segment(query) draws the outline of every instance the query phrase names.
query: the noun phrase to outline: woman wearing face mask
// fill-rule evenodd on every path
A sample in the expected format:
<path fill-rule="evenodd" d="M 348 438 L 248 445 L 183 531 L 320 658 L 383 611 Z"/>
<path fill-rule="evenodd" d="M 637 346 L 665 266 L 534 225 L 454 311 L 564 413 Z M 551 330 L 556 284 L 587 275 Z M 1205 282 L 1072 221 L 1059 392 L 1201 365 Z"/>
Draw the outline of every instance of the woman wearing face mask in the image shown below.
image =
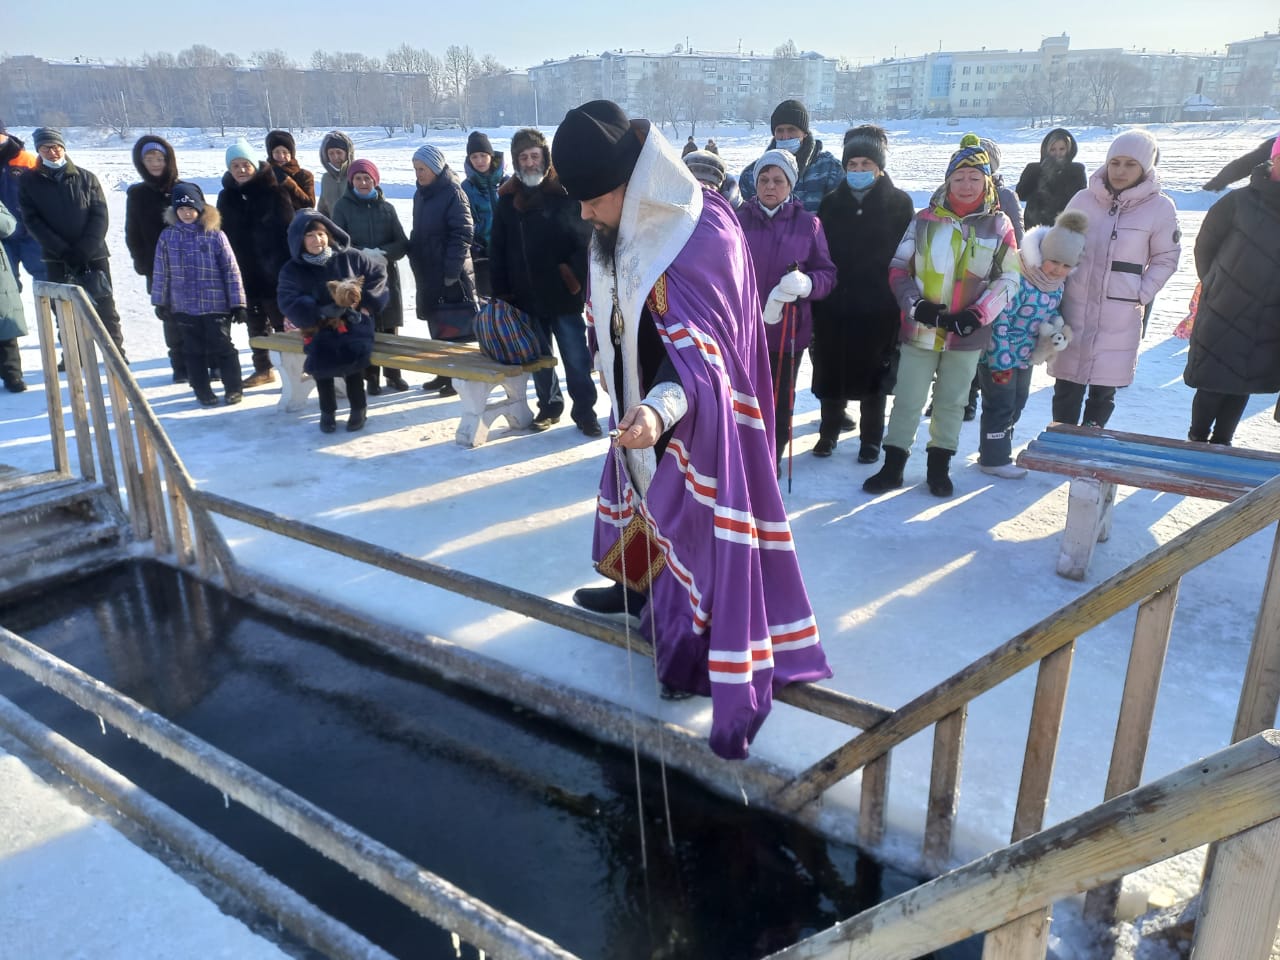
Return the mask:
<path fill-rule="evenodd" d="M 880 493 L 903 485 L 903 473 L 931 384 L 934 398 L 927 455 L 927 485 L 933 495 L 948 498 L 954 491 L 948 468 L 957 448 L 964 408 L 981 352 L 989 345 L 989 326 L 1017 294 L 1020 278 L 1012 225 L 999 209 L 988 158 L 975 134 L 966 134 L 948 164 L 945 182 L 908 227 L 891 262 L 889 281 L 901 311 L 899 368 L 894 401 L 884 443 L 885 465 L 862 485 L 865 492 Z"/>
<path fill-rule="evenodd" d="M 377 316 L 376 332 L 393 333 L 403 324 L 403 310 L 400 279 L 397 262 L 407 254 L 408 240 L 395 209 L 383 196 L 378 168 L 371 160 L 359 159 L 351 162 L 347 168 L 348 190 L 338 198 L 333 215 L 334 222 L 349 235 L 351 245 L 375 261 L 380 262 L 387 271 L 388 300 Z M 394 391 L 408 390 L 408 385 L 398 369 L 383 368 L 381 372 L 388 389 Z M 371 366 L 365 371 L 369 395 L 380 395 L 379 367 Z"/>
<path fill-rule="evenodd" d="M 1133 382 L 1142 330 L 1143 310 L 1175 272 L 1180 254 L 1180 233 L 1173 201 L 1162 192 L 1156 169 L 1158 145 L 1152 134 L 1136 128 L 1119 135 L 1109 146 L 1106 163 L 1091 175 L 1088 187 L 1076 194 L 1066 209 L 1083 211 L 1089 222 L 1085 249 L 1077 269 L 1066 282 L 1061 311 L 1074 336 L 1067 348 L 1049 360 L 1049 373 L 1056 378 L 1052 409 L 1054 421 L 1080 424 L 1082 406 L 1084 426 L 1105 427 L 1115 407 L 1115 390 Z"/>
<path fill-rule="evenodd" d="M 836 447 L 847 400 L 860 401 L 860 463 L 876 463 L 880 454 L 888 394 L 893 390 L 898 354 L 899 310 L 888 280 L 890 261 L 915 212 L 909 195 L 895 187 L 885 170 L 888 137 L 879 126 L 863 126 L 848 131 L 844 146 L 845 181 L 824 198 L 818 212 L 838 275 L 833 292 L 814 308 L 812 390 L 821 402 L 822 418 L 815 456 L 829 457 Z"/>
<path fill-rule="evenodd" d="M 753 167 L 757 171 L 755 197 L 738 208 L 736 212 L 750 251 L 764 316 L 772 377 L 775 388 L 775 454 L 779 464 L 790 438 L 795 376 L 804 349 L 808 346 L 813 326 L 809 303 L 824 299 L 835 284 L 836 271 L 830 257 L 822 227 L 816 216 L 803 209 L 790 194 L 797 177 L 795 158 L 787 151 L 774 149 L 766 152 Z"/>
<path fill-rule="evenodd" d="M 839 159 L 823 149 L 823 143 L 811 134 L 808 109 L 800 101 L 792 99 L 778 104 L 771 117 L 770 126 L 773 136 L 767 148 L 785 150 L 795 158 L 797 172 L 796 182 L 791 192 L 796 201 L 808 212 L 816 213 L 823 197 L 838 186 L 843 178 L 843 171 Z M 745 167 L 737 181 L 744 203 L 755 197 L 757 161 Z"/>

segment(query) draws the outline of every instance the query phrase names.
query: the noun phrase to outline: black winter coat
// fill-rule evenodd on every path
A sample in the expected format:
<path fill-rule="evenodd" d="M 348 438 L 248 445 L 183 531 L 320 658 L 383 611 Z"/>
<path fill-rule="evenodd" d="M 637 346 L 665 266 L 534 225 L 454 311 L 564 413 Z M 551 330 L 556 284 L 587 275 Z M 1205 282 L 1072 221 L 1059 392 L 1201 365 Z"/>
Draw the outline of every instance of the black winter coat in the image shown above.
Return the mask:
<path fill-rule="evenodd" d="M 339 196 L 331 219 L 349 235 L 351 245 L 358 249 L 382 249 L 386 256 L 389 298 L 378 319 L 377 328 L 378 332 L 392 332 L 403 324 L 403 306 L 399 270 L 396 262 L 406 256 L 408 241 L 395 208 L 385 200 L 380 187 L 375 187 L 375 196 L 364 200 L 350 190 Z"/>
<path fill-rule="evenodd" d="M 493 295 L 535 316 L 548 318 L 568 314 L 579 314 L 583 311 L 590 226 L 581 218 L 579 204 L 571 200 L 552 169 L 537 188 L 528 189 L 514 176 L 499 189 L 490 246 L 490 274 Z"/>
<path fill-rule="evenodd" d="M 818 213 L 837 272 L 836 286 L 826 299 L 813 304 L 814 327 L 811 355 L 814 364 L 812 391 L 822 400 L 858 400 L 880 393 L 891 393 L 894 385 L 901 312 L 889 285 L 889 264 L 916 211 L 908 194 L 894 186 L 888 174 L 881 176 L 860 203 L 846 182 L 823 198 Z"/>
<path fill-rule="evenodd" d="M 108 258 L 109 252 L 105 240 L 109 219 L 107 204 L 101 185 L 94 174 L 76 166 L 69 159 L 63 168 L 55 170 L 41 163 L 20 181 L 20 205 L 26 230 L 40 243 L 43 261 L 63 263 L 72 270 L 83 265 Z"/>
<path fill-rule="evenodd" d="M 294 212 L 287 193 L 277 184 L 272 168 L 263 162 L 257 173 L 243 185 L 237 184 L 229 172 L 224 175 L 216 206 L 222 220 L 222 228 L 231 245 L 241 272 L 247 296 L 250 300 L 275 298 L 279 269 L 290 259 L 287 236 Z"/>
<path fill-rule="evenodd" d="M 1187 386 L 1231 394 L 1274 393 L 1280 390 L 1280 183 L 1269 179 L 1269 163 L 1256 168 L 1247 186 L 1227 194 L 1207 211 L 1195 244 L 1195 262 L 1202 286 L 1184 377 Z"/>
<path fill-rule="evenodd" d="M 476 301 L 476 285 L 470 251 L 474 233 L 470 205 L 461 184 L 447 165 L 429 187 L 417 187 L 413 201 L 413 222 L 409 242 L 409 261 L 415 278 L 417 295 L 416 312 L 419 319 L 430 319 L 442 297 L 448 302 Z M 446 286 L 446 279 L 456 279 L 458 283 Z"/>
<path fill-rule="evenodd" d="M 125 239 L 136 273 L 146 278 L 149 290 L 154 266 L 154 258 L 160 235 L 165 227 L 165 213 L 170 207 L 172 187 L 179 177 L 175 154 L 171 145 L 161 137 L 149 134 L 138 138 L 133 147 L 133 164 L 142 180 L 127 189 L 125 223 Z M 154 177 L 148 173 L 142 162 L 140 149 L 149 142 L 159 143 L 165 150 L 165 168 L 160 177 Z"/>
<path fill-rule="evenodd" d="M 1025 202 L 1024 228 L 1028 230 L 1039 225 L 1051 225 L 1077 192 L 1087 187 L 1087 176 L 1083 164 L 1073 162 L 1079 148 L 1074 136 L 1064 128 L 1056 128 L 1048 133 L 1042 141 L 1040 162 L 1032 162 L 1025 167 L 1016 188 L 1017 196 Z M 1049 144 L 1056 139 L 1067 139 L 1069 146 L 1067 156 L 1060 161 L 1048 155 Z"/>

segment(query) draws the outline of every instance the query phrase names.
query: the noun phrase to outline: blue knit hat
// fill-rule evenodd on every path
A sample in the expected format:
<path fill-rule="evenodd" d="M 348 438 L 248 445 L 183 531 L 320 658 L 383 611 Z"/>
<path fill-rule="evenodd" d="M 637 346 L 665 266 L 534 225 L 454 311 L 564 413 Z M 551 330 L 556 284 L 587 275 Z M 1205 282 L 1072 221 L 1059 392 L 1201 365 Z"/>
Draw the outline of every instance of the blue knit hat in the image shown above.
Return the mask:
<path fill-rule="evenodd" d="M 441 173 L 446 165 L 445 157 L 438 148 L 430 144 L 424 144 L 415 151 L 412 159 L 423 163 L 437 175 Z"/>
<path fill-rule="evenodd" d="M 962 138 L 959 149 L 952 155 L 947 168 L 945 178 L 949 178 L 956 170 L 968 167 L 979 168 L 983 174 L 990 177 L 992 173 L 990 158 L 983 148 L 979 137 L 972 133 L 967 133 Z"/>
<path fill-rule="evenodd" d="M 232 145 L 228 147 L 225 153 L 225 161 L 226 165 L 229 169 L 233 160 L 238 159 L 243 159 L 248 161 L 257 167 L 257 162 L 254 158 L 253 147 L 245 138 L 241 137 Z"/>

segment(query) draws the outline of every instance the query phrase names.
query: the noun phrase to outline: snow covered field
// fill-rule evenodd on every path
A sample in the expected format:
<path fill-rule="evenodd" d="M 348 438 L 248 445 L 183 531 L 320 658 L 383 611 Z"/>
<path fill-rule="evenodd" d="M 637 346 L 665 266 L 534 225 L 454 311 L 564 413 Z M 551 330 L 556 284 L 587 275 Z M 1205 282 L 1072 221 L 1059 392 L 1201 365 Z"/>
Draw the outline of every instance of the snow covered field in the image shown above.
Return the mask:
<path fill-rule="evenodd" d="M 541 435 L 498 430 L 489 444 L 471 451 L 453 443 L 459 403 L 412 392 L 370 398 L 370 421 L 362 434 L 322 436 L 314 407 L 302 415 L 276 414 L 277 388 L 250 390 L 242 407 L 200 410 L 187 388 L 171 385 L 160 329 L 123 244 L 124 188 L 135 179 L 129 147 L 95 132 L 69 130 L 69 156 L 100 177 L 109 196 L 114 277 L 131 365 L 194 477 L 206 489 L 568 603 L 574 588 L 598 582 L 589 561 L 593 499 L 607 441 L 588 441 L 568 422 Z M 954 470 L 956 497 L 939 501 L 925 491 L 922 437 L 907 469 L 908 488 L 875 499 L 860 490 L 861 481 L 878 467 L 855 464 L 856 442 L 843 442 L 829 461 L 812 458 L 819 410 L 807 387 L 807 362 L 797 403 L 793 493 L 785 496 L 837 689 L 890 706 L 899 706 L 1214 511 L 1219 504 L 1122 488 L 1111 539 L 1099 547 L 1085 584 L 1072 583 L 1054 573 L 1067 496 L 1061 477 L 1034 474 L 1019 483 L 988 478 L 976 469 L 977 423 L 965 424 Z M 625 654 L 575 636 L 292 544 L 227 522 L 223 527 L 241 561 L 289 581 L 341 596 L 386 618 L 699 730 L 708 727 L 709 701 L 660 702 L 648 681 L 630 690 Z M 1272 537 L 1264 532 L 1185 579 L 1181 593 L 1145 776 L 1153 779 L 1223 747 L 1229 737 Z M 1187 344 L 1171 337 L 1195 284 L 1190 247 L 1213 196 L 1198 189 L 1221 165 L 1275 132 L 1274 123 L 1157 125 L 1163 182 L 1179 206 L 1184 242 L 1181 268 L 1157 300 L 1134 386 L 1119 392 L 1113 428 L 1184 438 L 1192 393 L 1180 380 Z M 1078 646 L 1047 822 L 1055 822 L 1101 802 L 1133 623 L 1133 611 L 1082 637 Z M 1034 685 L 1033 670 L 978 700 L 970 710 L 957 828 L 957 855 L 962 858 L 1007 843 Z M 938 182 L 964 127 L 914 120 L 890 125 L 889 173 L 921 204 Z M 752 752 L 784 767 L 802 769 L 842 742 L 846 729 L 778 705 Z M 889 814 L 891 833 L 912 850 L 922 830 L 933 740 L 924 734 L 894 752 Z M 42 390 L 0 397 L 0 463 L 34 471 L 51 466 Z M 384 188 L 409 226 L 413 188 L 410 158 L 421 138 L 383 139 L 381 130 L 354 131 L 357 153 L 378 163 Z M 230 136 L 169 129 L 183 175 L 216 193 Z M 993 121 L 972 128 L 999 141 L 1009 183 L 1037 153 L 1044 132 Z M 1280 450 L 1280 426 L 1271 419 L 1275 398 L 1255 397 L 1236 436 L 1240 447 Z M 712 135 L 733 171 L 756 157 L 769 137 L 762 128 L 700 129 L 699 143 Z M 1039 367 L 1018 439 L 1026 442 L 1049 418 L 1050 381 Z M 1080 157 L 1090 171 L 1101 162 L 1114 130 L 1079 130 Z M 466 132 L 428 137 L 460 169 Z M 314 171 L 322 129 L 299 134 L 300 161 Z M 857 804 L 856 776 L 827 797 L 828 810 Z M 35 336 L 22 341 L 29 385 L 41 386 Z M 818 135 L 838 154 L 843 124 L 818 124 Z M 496 149 L 506 150 L 512 128 L 488 130 Z M 411 320 L 403 332 L 426 337 L 425 324 Z M 264 130 L 246 134 L 260 145 Z"/>

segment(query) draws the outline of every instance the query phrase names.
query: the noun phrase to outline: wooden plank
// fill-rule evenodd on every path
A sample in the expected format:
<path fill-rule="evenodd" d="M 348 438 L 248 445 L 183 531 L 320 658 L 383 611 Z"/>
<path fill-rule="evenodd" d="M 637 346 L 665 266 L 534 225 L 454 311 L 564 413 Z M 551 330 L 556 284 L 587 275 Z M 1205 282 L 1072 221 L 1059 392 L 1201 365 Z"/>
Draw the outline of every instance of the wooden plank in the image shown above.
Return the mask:
<path fill-rule="evenodd" d="M 1062 898 L 1197 847 L 1219 836 L 1233 835 L 1280 817 L 1280 732 L 1268 731 L 949 873 L 880 904 L 771 956 L 774 960 L 912 960 L 982 931 L 997 928 L 1048 906 Z M 1217 953 L 1214 960 L 1232 955 Z"/>
<path fill-rule="evenodd" d="M 1247 477 L 1261 483 L 1280 469 L 1280 459 L 1274 455 L 1248 456 L 1227 456 L 1218 452 L 1229 448 L 1219 445 L 1186 443 L 1174 448 L 1167 444 L 1141 443 L 1104 437 L 1082 438 L 1043 434 L 1029 444 L 1032 453 L 1070 457 L 1086 462 L 1094 461 L 1119 463 L 1157 468 L 1168 467 L 1172 472 Z"/>
<path fill-rule="evenodd" d="M 825 790 L 876 757 L 889 750 L 1115 614 L 1174 582 L 1202 563 L 1273 522 L 1280 516 L 1280 477 L 1251 492 L 1203 520 L 1160 547 L 920 695 L 894 713 L 892 717 L 872 727 L 804 770 L 776 798 L 780 809 L 795 811 L 819 797 Z"/>
<path fill-rule="evenodd" d="M 1212 877 L 1203 893 L 1191 956 L 1193 960 L 1269 960 L 1280 916 L 1280 821 L 1273 820 L 1219 842 Z"/>
<path fill-rule="evenodd" d="M 404 364 L 451 364 L 448 369 L 472 369 L 478 374 L 501 374 L 493 382 L 515 375 L 522 371 L 529 372 L 556 366 L 558 362 L 554 356 L 544 356 L 524 365 L 506 365 L 498 363 L 484 353 L 473 343 L 456 343 L 447 341 L 429 340 L 393 334 L 377 333 L 375 337 L 374 358 L 378 365 L 395 365 L 393 361 L 399 360 Z M 287 331 L 266 337 L 250 338 L 250 346 L 279 352 L 302 353 L 304 349 L 302 335 L 296 331 Z M 434 372 L 424 369 L 417 372 Z M 405 369 L 415 369 L 406 365 Z"/>
<path fill-rule="evenodd" d="M 891 754 L 886 753 L 866 765 L 862 771 L 861 793 L 858 826 L 858 843 L 865 848 L 874 848 L 882 842 L 884 837 Z"/>
<path fill-rule="evenodd" d="M 1078 478 L 1083 478 L 1170 493 L 1229 502 L 1255 488 L 1258 484 L 1206 478 L 1181 476 L 1161 469 L 1129 467 L 1116 467 L 1099 463 L 1082 463 L 1075 459 L 1038 455 L 1028 449 L 1019 454 L 1017 460 L 1018 466 Z"/>
<path fill-rule="evenodd" d="M 156 552 L 162 554 L 170 552 L 171 544 L 155 454 L 148 431 L 144 429 L 138 432 L 139 457 L 143 484 L 151 529 L 153 545 Z"/>
<path fill-rule="evenodd" d="M 967 705 L 940 720 L 935 726 L 932 764 L 923 851 L 924 869 L 930 874 L 937 874 L 946 870 L 950 863 L 955 816 L 957 811 L 964 740 L 967 718 Z"/>
<path fill-rule="evenodd" d="M 88 423 L 84 376 L 79 345 L 79 332 L 76 325 L 73 306 L 69 301 L 58 300 L 57 309 L 69 394 L 80 474 L 84 479 L 95 480 L 96 475 L 90 438 L 88 434 Z"/>
<path fill-rule="evenodd" d="M 1047 807 L 1074 651 L 1075 642 L 1071 641 L 1046 656 L 1040 663 L 1011 836 L 1013 843 L 1039 831 L 1043 826 L 1044 814 Z"/>
<path fill-rule="evenodd" d="M 117 475 L 114 450 L 108 425 L 102 385 L 102 378 L 99 373 L 96 347 L 92 337 L 85 337 L 82 344 L 85 362 L 86 388 L 98 455 L 98 464 L 101 472 L 102 484 L 117 503 L 122 505 L 119 480 Z"/>
<path fill-rule="evenodd" d="M 43 281 L 36 281 L 35 286 L 38 308 L 39 338 L 47 406 L 49 417 L 54 469 L 61 474 L 70 476 L 70 468 L 61 395 L 61 379 L 57 370 L 57 352 L 55 342 L 55 329 L 51 302 L 44 288 L 52 286 Z"/>
<path fill-rule="evenodd" d="M 1264 590 L 1245 673 L 1242 691 L 1232 735 L 1235 742 L 1255 733 L 1275 726 L 1280 698 L 1280 526 L 1273 543 Z"/>
<path fill-rule="evenodd" d="M 116 439 L 122 462 L 130 519 L 136 539 L 144 540 L 150 538 L 150 527 L 145 504 L 145 495 L 138 466 L 133 418 L 123 389 L 115 378 L 108 376 L 107 381 L 111 399 L 112 416 L 115 424 Z"/>
<path fill-rule="evenodd" d="M 983 945 L 982 960 L 1045 960 L 1048 943 L 1047 938 L 1051 921 L 1051 910 L 1042 909 L 998 927 L 986 934 Z"/>
<path fill-rule="evenodd" d="M 1179 589 L 1179 581 L 1143 601 L 1138 610 L 1109 770 L 1104 792 L 1105 801 L 1139 786 L 1141 780 Z M 1105 926 L 1113 925 L 1121 883 L 1117 881 L 1091 891 L 1086 895 L 1085 914 L 1087 918 Z"/>
<path fill-rule="evenodd" d="M 1214 456 L 1236 459 L 1280 462 L 1280 454 L 1244 448 L 1201 444 L 1178 439 L 1119 431 L 1108 428 L 1098 429 L 1058 423 L 1051 423 L 1038 439 L 1056 439 L 1073 436 L 1094 439 L 1101 437 L 1126 442 L 1165 447 L 1175 450 L 1183 450 L 1191 448 L 1211 450 Z"/>
<path fill-rule="evenodd" d="M 192 539 L 187 506 L 178 484 L 170 479 L 163 485 L 168 497 L 175 556 L 180 565 L 189 566 L 195 561 L 192 545 Z"/>
<path fill-rule="evenodd" d="M 1100 482 L 1091 478 L 1073 477 L 1069 486 L 1067 514 L 1055 572 L 1064 577 L 1079 581 L 1085 577 L 1114 500 L 1115 484 Z"/>

